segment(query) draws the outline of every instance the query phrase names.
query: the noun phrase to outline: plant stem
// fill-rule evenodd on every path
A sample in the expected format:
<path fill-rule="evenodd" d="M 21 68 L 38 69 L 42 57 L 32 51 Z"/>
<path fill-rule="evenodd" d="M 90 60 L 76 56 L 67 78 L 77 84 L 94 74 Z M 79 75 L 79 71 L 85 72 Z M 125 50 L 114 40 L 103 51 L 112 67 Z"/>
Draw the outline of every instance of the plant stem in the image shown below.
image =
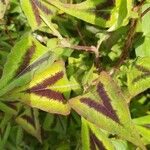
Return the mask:
<path fill-rule="evenodd" d="M 130 24 L 128 32 L 124 45 L 122 49 L 122 52 L 120 57 L 115 66 L 114 65 L 115 70 L 119 68 L 124 62 L 128 57 L 129 55 L 129 50 L 131 49 L 133 42 L 136 28 L 138 21 L 139 18 L 133 18 L 130 20 Z M 134 6 L 132 10 L 139 13 L 139 11 L 145 2 L 147 0 L 142 0 L 138 5 Z"/>

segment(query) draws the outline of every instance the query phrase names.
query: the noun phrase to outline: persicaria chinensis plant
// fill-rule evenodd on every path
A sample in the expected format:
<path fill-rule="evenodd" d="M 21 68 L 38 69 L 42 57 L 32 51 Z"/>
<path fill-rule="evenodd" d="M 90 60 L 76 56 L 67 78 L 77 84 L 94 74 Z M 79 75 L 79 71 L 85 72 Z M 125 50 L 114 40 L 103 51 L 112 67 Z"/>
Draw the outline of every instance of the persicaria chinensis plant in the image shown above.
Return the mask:
<path fill-rule="evenodd" d="M 146 150 L 150 149 L 150 64 L 150 0 L 0 0 L 0 150 L 87 150 Z"/>

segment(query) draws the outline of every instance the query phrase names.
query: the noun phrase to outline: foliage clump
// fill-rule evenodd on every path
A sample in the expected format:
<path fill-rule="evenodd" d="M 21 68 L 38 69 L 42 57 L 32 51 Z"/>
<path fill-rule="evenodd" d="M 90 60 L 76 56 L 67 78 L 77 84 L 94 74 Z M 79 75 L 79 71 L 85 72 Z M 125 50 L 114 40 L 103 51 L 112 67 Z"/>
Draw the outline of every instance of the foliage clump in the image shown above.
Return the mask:
<path fill-rule="evenodd" d="M 148 0 L 39 0 L 2 0 L 0 3 L 0 103 L 0 149 L 20 150 L 25 149 L 30 150 L 34 149 L 38 150 L 106 150 L 134 150 L 138 149 L 145 150 L 150 148 L 150 104 L 149 100 L 150 96 L 149 90 L 150 86 L 150 52 L 149 45 L 150 41 L 149 37 L 150 29 L 150 1 Z"/>

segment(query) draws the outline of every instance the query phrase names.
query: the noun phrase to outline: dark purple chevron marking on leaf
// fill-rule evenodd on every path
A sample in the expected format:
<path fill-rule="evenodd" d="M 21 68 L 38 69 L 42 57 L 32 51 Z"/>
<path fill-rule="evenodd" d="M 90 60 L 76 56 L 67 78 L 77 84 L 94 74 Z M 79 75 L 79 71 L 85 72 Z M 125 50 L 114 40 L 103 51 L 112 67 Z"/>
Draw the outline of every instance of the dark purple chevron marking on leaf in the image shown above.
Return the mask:
<path fill-rule="evenodd" d="M 115 6 L 115 0 L 104 0 L 106 1 L 97 5 L 98 8 L 101 9 L 109 8 Z"/>
<path fill-rule="evenodd" d="M 35 3 L 34 4 L 34 0 L 30 0 L 30 1 L 32 8 L 36 21 L 39 27 L 40 23 L 41 25 L 42 20 L 41 20 L 39 11 Z"/>
<path fill-rule="evenodd" d="M 39 8 L 48 15 L 53 13 L 52 12 L 48 7 L 45 6 L 47 5 L 45 5 L 41 2 L 38 0 L 34 0 L 35 6 L 36 4 L 38 8 Z"/>
<path fill-rule="evenodd" d="M 91 130 L 89 128 L 89 132 L 90 142 L 90 150 L 96 150 L 96 146 L 94 140 L 94 139 L 91 133 Z"/>
<path fill-rule="evenodd" d="M 110 114 L 112 114 L 113 118 L 115 118 L 116 121 L 119 122 L 118 116 L 117 115 L 111 104 L 111 100 L 107 94 L 107 93 L 104 88 L 104 85 L 103 84 L 99 82 L 97 86 L 97 91 L 105 107 L 106 107 Z"/>
<path fill-rule="evenodd" d="M 62 94 L 59 92 L 54 91 L 49 89 L 45 89 L 36 91 L 32 91 L 32 89 L 29 89 L 24 92 L 31 93 L 35 93 L 33 94 L 43 97 L 47 97 L 45 98 L 56 100 L 62 102 L 66 103 L 65 102 L 65 100 L 63 94 Z"/>
<path fill-rule="evenodd" d="M 134 78 L 132 82 L 133 84 L 141 80 L 142 79 L 143 79 L 150 76 L 150 70 L 147 68 L 143 66 L 139 65 L 138 66 L 136 63 L 135 68 L 143 73 L 144 74 L 139 75 L 135 78 Z"/>
<path fill-rule="evenodd" d="M 91 108 L 92 108 L 97 111 L 101 113 L 107 117 L 111 118 L 112 120 L 118 123 L 119 123 L 118 118 L 116 118 L 116 116 L 109 111 L 107 107 L 106 109 L 106 106 L 104 106 L 101 104 L 97 102 L 96 102 L 93 100 L 89 98 L 82 98 L 81 97 L 80 102 L 86 105 Z"/>
<path fill-rule="evenodd" d="M 106 150 L 105 146 L 103 144 L 96 136 L 92 131 L 93 130 L 89 129 L 90 141 L 90 149 L 92 150 L 96 150 L 96 146 L 99 150 Z"/>
<path fill-rule="evenodd" d="M 145 124 L 142 126 L 148 129 L 150 129 L 150 124 Z"/>
<path fill-rule="evenodd" d="M 17 111 L 18 110 L 16 105 L 17 105 L 18 102 L 16 101 L 12 102 L 5 102 L 6 105 L 12 109 L 16 110 Z"/>
<path fill-rule="evenodd" d="M 102 11 L 98 13 L 97 14 L 97 15 L 106 20 L 109 20 L 110 18 L 110 13 L 108 12 Z"/>
<path fill-rule="evenodd" d="M 108 20 L 110 18 L 111 12 L 107 10 L 109 9 L 114 6 L 115 6 L 115 0 L 106 0 L 105 2 L 101 3 L 96 6 L 96 10 L 95 11 L 96 15 L 102 17 L 104 19 Z"/>
<path fill-rule="evenodd" d="M 36 61 L 34 62 L 30 65 L 25 68 L 18 76 L 19 77 L 31 71 L 40 65 L 47 61 L 48 61 L 49 57 L 50 59 L 50 54 L 48 51 L 48 53 L 44 55 L 44 56 L 40 58 Z"/>
<path fill-rule="evenodd" d="M 37 46 L 33 43 L 35 42 L 32 42 L 32 46 L 28 49 L 23 59 L 23 61 L 19 68 L 18 69 L 16 75 L 16 77 L 20 76 L 20 75 L 25 69 L 29 64 L 32 57 L 35 51 L 36 47 Z"/>
<path fill-rule="evenodd" d="M 20 117 L 25 120 L 35 128 L 35 125 L 34 118 L 31 117 L 27 115 L 24 115 Z"/>
<path fill-rule="evenodd" d="M 41 83 L 36 85 L 29 90 L 33 91 L 40 90 L 46 88 L 46 87 L 54 84 L 59 80 L 62 78 L 63 78 L 64 74 L 63 71 L 61 71 L 52 76 L 46 79 Z"/>
<path fill-rule="evenodd" d="M 147 68 L 143 66 L 139 65 L 137 65 L 136 63 L 135 68 L 142 72 L 147 73 L 145 72 L 150 72 L 150 70 Z"/>
<path fill-rule="evenodd" d="M 133 85 L 134 84 L 140 81 L 140 80 L 145 78 L 150 77 L 150 72 L 147 72 L 143 74 L 138 76 L 132 80 Z"/>

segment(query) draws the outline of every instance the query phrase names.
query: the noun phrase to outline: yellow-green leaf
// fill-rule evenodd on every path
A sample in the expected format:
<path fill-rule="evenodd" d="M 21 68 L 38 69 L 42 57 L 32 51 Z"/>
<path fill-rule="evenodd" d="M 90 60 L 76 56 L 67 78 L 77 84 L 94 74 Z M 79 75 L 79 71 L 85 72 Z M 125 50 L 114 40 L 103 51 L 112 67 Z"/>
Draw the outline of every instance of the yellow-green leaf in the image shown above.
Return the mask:
<path fill-rule="evenodd" d="M 111 140 L 107 137 L 109 136 L 105 134 L 107 133 L 105 133 L 99 128 L 93 124 L 89 122 L 83 118 L 82 119 L 82 149 L 85 150 L 99 150 L 103 149 L 110 150 L 115 150 L 115 149 L 112 143 L 111 144 Z"/>
<path fill-rule="evenodd" d="M 129 70 L 128 77 L 128 90 L 131 96 L 132 97 L 133 97 L 142 92 L 148 89 L 149 87 L 150 89 L 150 64 L 149 66 L 150 62 L 150 57 L 144 57 L 142 58 L 138 58 L 132 65 Z"/>
<path fill-rule="evenodd" d="M 93 123 L 97 126 L 107 131 L 112 134 L 115 134 L 123 138 L 144 149 L 146 149 L 145 148 L 134 126 L 131 119 L 128 106 L 120 88 L 119 88 L 110 76 L 105 72 L 101 72 L 99 79 L 96 85 L 90 88 L 84 95 L 76 97 L 70 100 L 69 101 L 70 106 L 78 113 L 89 121 Z"/>
<path fill-rule="evenodd" d="M 32 107 L 34 107 L 42 110 L 47 112 L 60 114 L 67 115 L 70 113 L 70 109 L 66 99 L 65 96 L 67 97 L 67 96 L 70 91 L 68 88 L 69 81 L 68 80 L 65 73 L 65 69 L 64 62 L 62 61 L 56 61 L 58 62 L 54 62 L 54 64 L 50 66 L 42 72 L 34 75 L 31 81 L 27 84 L 21 87 L 17 88 L 10 92 L 8 98 L 6 95 L 5 99 L 9 99 L 18 100 Z"/>
<path fill-rule="evenodd" d="M 34 136 L 41 142 L 41 131 L 38 118 L 38 110 L 34 109 L 27 108 L 22 114 L 18 116 L 15 120 L 20 126 L 30 134 Z"/>

